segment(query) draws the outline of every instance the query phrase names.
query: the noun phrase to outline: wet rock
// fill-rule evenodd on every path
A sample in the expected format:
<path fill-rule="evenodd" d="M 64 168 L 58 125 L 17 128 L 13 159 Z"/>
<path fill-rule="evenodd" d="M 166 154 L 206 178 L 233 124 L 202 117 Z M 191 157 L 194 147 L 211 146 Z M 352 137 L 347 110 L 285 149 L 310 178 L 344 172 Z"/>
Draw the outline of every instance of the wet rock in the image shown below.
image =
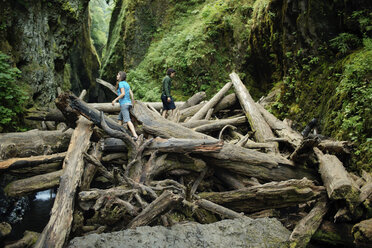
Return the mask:
<path fill-rule="evenodd" d="M 117 232 L 100 234 L 93 234 L 82 237 L 78 237 L 71 240 L 68 246 L 69 248 L 88 247 L 107 247 L 116 248 L 123 247 L 123 243 L 127 247 L 145 248 L 168 247 L 176 248 L 211 247 L 288 247 L 288 240 L 290 233 L 278 220 L 271 218 L 252 219 L 248 218 L 241 218 L 243 219 L 225 220 L 211 224 L 204 225 L 196 223 L 178 224 L 168 228 L 161 226 L 150 227 L 146 226 Z"/>

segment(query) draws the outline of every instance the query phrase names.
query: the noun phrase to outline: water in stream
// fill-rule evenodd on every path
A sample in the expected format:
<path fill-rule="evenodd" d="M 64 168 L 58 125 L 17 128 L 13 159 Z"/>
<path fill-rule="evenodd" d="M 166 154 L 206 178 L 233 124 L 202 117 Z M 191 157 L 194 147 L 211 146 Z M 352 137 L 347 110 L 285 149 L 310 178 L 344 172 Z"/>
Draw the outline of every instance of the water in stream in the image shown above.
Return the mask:
<path fill-rule="evenodd" d="M 12 230 L 11 234 L 6 238 L 9 240 L 17 240 L 23 237 L 23 233 L 27 230 L 41 233 L 44 228 L 49 220 L 50 212 L 54 202 L 55 196 L 55 189 L 48 189 L 48 190 L 37 192 L 33 198 L 34 199 L 30 198 L 29 204 L 24 210 L 23 208 L 24 214 L 22 220 L 12 224 Z"/>

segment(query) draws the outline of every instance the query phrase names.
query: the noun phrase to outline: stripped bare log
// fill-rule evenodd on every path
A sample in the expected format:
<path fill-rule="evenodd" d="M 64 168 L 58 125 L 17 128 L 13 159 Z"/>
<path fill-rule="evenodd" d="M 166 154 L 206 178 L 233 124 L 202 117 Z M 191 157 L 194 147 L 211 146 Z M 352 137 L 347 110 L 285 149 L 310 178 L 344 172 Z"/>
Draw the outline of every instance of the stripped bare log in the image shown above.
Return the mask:
<path fill-rule="evenodd" d="M 67 130 L 66 132 L 58 131 L 47 131 L 31 130 L 31 131 L 16 133 L 0 133 L 0 160 L 2 160 L 14 157 L 25 157 L 43 155 L 64 152 L 67 150 L 70 139 L 72 134 L 72 130 Z"/>
<path fill-rule="evenodd" d="M 303 138 L 301 134 L 297 132 L 290 127 L 285 124 L 268 111 L 261 105 L 257 103 L 256 102 L 256 107 L 257 107 L 268 124 L 275 133 L 280 137 L 287 139 L 290 144 L 295 148 L 299 146 Z"/>
<path fill-rule="evenodd" d="M 51 163 L 47 163 L 38 165 L 31 167 L 27 167 L 16 169 L 9 169 L 11 170 L 7 171 L 7 174 L 16 175 L 23 175 L 20 177 L 24 177 L 26 174 L 28 178 L 29 177 L 30 177 L 38 175 L 45 174 L 57 171 L 62 169 L 63 160 L 60 161 Z"/>
<path fill-rule="evenodd" d="M 216 104 L 214 108 L 213 113 L 215 113 L 219 112 L 219 111 L 224 109 L 228 109 L 235 105 L 237 101 L 237 98 L 235 93 L 231 93 L 231 94 L 225 96 Z"/>
<path fill-rule="evenodd" d="M 71 140 L 64 162 L 64 172 L 61 178 L 59 189 L 55 199 L 53 207 L 51 211 L 51 216 L 48 223 L 44 229 L 37 242 L 35 247 L 51 247 L 62 248 L 68 237 L 70 232 L 72 220 L 76 189 L 80 182 L 84 167 L 83 154 L 88 150 L 90 143 L 89 139 L 92 133 L 92 123 L 81 117 L 78 122 L 73 134 Z"/>
<path fill-rule="evenodd" d="M 8 196 L 17 197 L 28 195 L 28 194 L 44 190 L 58 186 L 60 178 L 63 174 L 63 170 L 53 172 L 49 173 L 35 176 L 24 179 L 17 180 L 12 182 L 5 187 L 4 191 Z"/>
<path fill-rule="evenodd" d="M 17 169 L 27 167 L 33 167 L 42 164 L 48 163 L 52 163 L 57 161 L 61 161 L 65 158 L 66 152 L 62 152 L 64 153 L 60 153 L 49 155 L 47 155 L 33 156 L 25 158 L 14 158 L 8 159 L 4 161 L 0 161 L 0 170 L 3 169 Z"/>
<path fill-rule="evenodd" d="M 187 108 L 186 109 L 180 110 L 180 114 L 179 121 L 185 121 L 187 119 L 189 122 L 189 119 L 203 107 L 206 103 L 207 102 L 202 102 L 198 104 Z"/>
<path fill-rule="evenodd" d="M 195 93 L 193 96 L 188 99 L 185 103 L 178 107 L 179 110 L 183 110 L 192 106 L 194 106 L 198 104 L 206 98 L 206 93 L 202 91 L 202 92 Z"/>
<path fill-rule="evenodd" d="M 208 200 L 233 210 L 240 212 L 253 212 L 266 209 L 279 208 L 291 206 L 295 206 L 300 203 L 304 203 L 310 200 L 317 198 L 324 190 L 324 188 L 320 186 L 315 186 L 312 181 L 305 178 L 300 180 L 293 179 L 285 181 L 268 183 L 258 186 L 254 186 L 232 191 L 222 192 L 204 192 L 197 195 L 201 198 Z"/>
<path fill-rule="evenodd" d="M 94 164 L 90 163 L 86 163 L 83 174 L 80 187 L 80 190 L 88 190 L 95 174 L 97 170 L 97 168 Z M 100 160 L 102 156 L 102 152 L 99 150 L 99 146 L 96 144 L 92 144 L 92 148 L 91 155 L 98 159 L 99 160 Z"/>
<path fill-rule="evenodd" d="M 128 224 L 127 228 L 135 228 L 139 226 L 147 225 L 149 223 L 156 217 L 166 212 L 175 207 L 179 203 L 184 199 L 180 196 L 169 191 L 164 191 L 159 197 L 150 204 L 138 215 Z"/>
<path fill-rule="evenodd" d="M 233 83 L 229 82 L 214 96 L 196 113 L 191 117 L 189 121 L 199 120 L 204 118 L 209 109 L 214 107 L 222 98 L 232 85 L 232 84 Z"/>
<path fill-rule="evenodd" d="M 321 175 L 322 179 L 327 191 L 328 197 L 333 200 L 345 199 L 349 204 L 350 211 L 357 206 L 355 206 L 359 198 L 359 189 L 355 187 L 350 178 L 341 161 L 337 157 L 333 155 L 323 154 L 319 149 L 315 147 L 314 151 L 319 161 L 319 172 Z"/>
<path fill-rule="evenodd" d="M 64 116 L 60 110 L 56 109 L 53 109 L 48 111 L 42 110 L 28 110 L 25 117 L 26 119 L 40 121 L 50 121 L 65 122 L 66 120 Z"/>
<path fill-rule="evenodd" d="M 203 199 L 201 199 L 196 201 L 196 204 L 201 207 L 212 212 L 220 215 L 224 217 L 232 219 L 237 218 L 243 218 L 245 214 L 241 214 L 229 209 L 214 203 L 210 201 Z"/>
<path fill-rule="evenodd" d="M 244 111 L 248 119 L 251 129 L 255 132 L 254 135 L 257 142 L 266 142 L 266 140 L 275 137 L 270 127 L 262 116 L 259 110 L 257 109 L 256 104 L 250 95 L 247 89 L 241 81 L 238 75 L 234 72 L 229 75 L 232 81 L 235 89 L 235 92 Z M 278 144 L 276 143 L 276 149 L 272 151 L 276 153 L 279 152 L 278 148 Z"/>
<path fill-rule="evenodd" d="M 289 239 L 291 248 L 299 247 L 302 248 L 306 248 L 311 239 L 311 238 L 316 231 L 320 225 L 322 221 L 324 216 L 327 212 L 329 207 L 328 206 L 326 197 L 321 197 L 318 201 L 312 210 L 304 218 L 299 221 L 294 229 L 291 234 Z"/>
<path fill-rule="evenodd" d="M 223 146 L 223 142 L 215 140 L 197 139 L 175 139 L 177 138 L 163 139 L 157 136 L 146 149 L 157 150 L 163 152 L 189 153 L 196 153 L 215 152 L 219 152 Z"/>
<path fill-rule="evenodd" d="M 246 123 L 247 123 L 247 118 L 244 116 L 240 117 L 239 117 L 231 119 L 227 119 L 212 121 L 208 124 L 206 124 L 193 128 L 194 131 L 203 133 L 215 131 L 220 130 L 225 126 L 228 125 L 234 125 L 232 126 L 240 125 Z"/>
<path fill-rule="evenodd" d="M 337 141 L 327 140 L 323 140 L 318 144 L 318 148 L 324 152 L 331 153 L 335 153 L 342 154 L 342 153 L 346 154 L 350 154 L 353 144 L 349 142 L 345 141 Z"/>
<path fill-rule="evenodd" d="M 199 173 L 203 171 L 206 167 L 206 163 L 202 160 L 197 158 L 194 158 L 188 155 L 172 154 L 163 154 L 155 159 L 153 167 L 151 166 L 147 177 L 150 180 L 162 174 L 167 173 L 181 169 L 184 170 Z"/>

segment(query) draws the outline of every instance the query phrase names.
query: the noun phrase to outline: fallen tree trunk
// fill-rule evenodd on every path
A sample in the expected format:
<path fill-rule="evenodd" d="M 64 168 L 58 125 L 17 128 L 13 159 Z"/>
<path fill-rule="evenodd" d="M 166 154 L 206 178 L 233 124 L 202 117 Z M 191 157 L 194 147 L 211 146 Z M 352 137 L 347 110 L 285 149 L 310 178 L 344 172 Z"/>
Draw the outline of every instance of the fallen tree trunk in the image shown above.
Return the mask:
<path fill-rule="evenodd" d="M 191 117 L 189 121 L 193 121 L 203 119 L 210 108 L 213 108 L 222 98 L 232 85 L 231 81 L 230 83 L 228 83 L 214 96 L 196 113 Z"/>
<path fill-rule="evenodd" d="M 233 125 L 233 126 L 242 124 L 247 123 L 247 118 L 244 116 L 240 117 L 230 119 L 226 119 L 214 121 L 212 121 L 208 124 L 206 124 L 193 128 L 194 131 L 203 133 L 215 131 L 220 130 L 225 126 L 228 125 Z"/>
<path fill-rule="evenodd" d="M 356 206 L 354 205 L 358 202 L 359 196 L 359 189 L 354 186 L 347 172 L 341 162 L 337 157 L 333 155 L 323 154 L 318 148 L 314 148 L 314 151 L 319 161 L 319 172 L 322 178 L 322 180 L 326 188 L 328 196 L 331 200 L 337 200 L 344 199 L 350 204 L 349 207 L 352 212 Z"/>
<path fill-rule="evenodd" d="M 312 210 L 302 219 L 298 222 L 296 226 L 292 232 L 289 239 L 291 248 L 306 248 L 311 239 L 311 238 L 316 231 L 320 225 L 322 221 L 324 216 L 328 210 L 328 206 L 326 197 L 321 197 L 316 204 Z"/>
<path fill-rule="evenodd" d="M 176 206 L 176 204 L 180 203 L 183 199 L 180 195 L 174 194 L 171 192 L 166 190 L 155 200 L 150 204 L 137 216 L 128 224 L 127 228 L 134 228 L 145 225 L 149 224 L 155 217 L 164 213 L 168 211 Z"/>
<path fill-rule="evenodd" d="M 72 130 L 67 130 L 66 132 L 58 131 L 46 131 L 32 130 L 27 132 L 17 133 L 0 133 L 0 160 L 2 160 L 14 157 L 26 157 L 33 156 L 44 155 L 62 152 L 66 151 L 72 134 Z"/>
<path fill-rule="evenodd" d="M 203 199 L 201 199 L 196 201 L 196 204 L 201 207 L 212 212 L 220 215 L 224 217 L 232 219 L 237 218 L 243 218 L 245 214 L 241 214 L 224 207 L 221 206 L 210 201 Z"/>
<path fill-rule="evenodd" d="M 200 110 L 206 103 L 207 102 L 202 102 L 198 104 L 182 110 L 180 110 L 179 117 L 179 121 L 186 121 L 184 120 L 192 116 Z"/>
<path fill-rule="evenodd" d="M 354 241 L 357 245 L 359 247 L 363 247 L 368 248 L 366 247 L 371 247 L 372 241 L 372 218 L 366 220 L 364 220 L 357 224 L 353 226 L 352 231 L 352 233 L 354 237 Z"/>
<path fill-rule="evenodd" d="M 24 179 L 17 180 L 12 182 L 5 187 L 4 192 L 9 196 L 14 197 L 18 197 L 28 195 L 28 194 L 48 189 L 52 188 L 58 185 L 60 178 L 63 173 L 63 170 L 53 172 L 49 173 L 35 176 Z"/>
<path fill-rule="evenodd" d="M 189 152 L 196 153 L 215 152 L 219 152 L 223 146 L 223 142 L 216 141 L 212 140 L 200 139 L 175 139 L 177 138 L 164 139 L 157 137 L 151 143 L 146 149 L 155 150 L 162 152 L 191 153 Z"/>
<path fill-rule="evenodd" d="M 64 162 L 64 172 L 61 178 L 60 185 L 51 212 L 51 216 L 48 223 L 44 229 L 37 242 L 35 247 L 51 247 L 62 248 L 67 240 L 70 232 L 73 215 L 75 196 L 76 189 L 80 183 L 84 168 L 83 152 L 88 150 L 90 143 L 89 139 L 92 133 L 92 124 L 82 117 L 78 121 L 77 126 L 73 133 L 69 147 Z"/>
<path fill-rule="evenodd" d="M 235 89 L 235 93 L 236 93 L 240 103 L 248 119 L 251 128 L 254 132 L 255 137 L 257 142 L 266 142 L 266 140 L 274 138 L 274 134 L 269 126 L 262 116 L 259 110 L 257 109 L 256 104 L 250 95 L 248 91 L 236 73 L 230 73 L 230 77 L 233 83 Z M 272 152 L 278 153 L 279 151 L 277 142 L 274 142 L 276 147 Z"/>
<path fill-rule="evenodd" d="M 237 190 L 224 192 L 204 192 L 197 195 L 201 198 L 205 199 L 233 210 L 240 212 L 254 212 L 266 209 L 282 208 L 284 207 L 295 206 L 301 203 L 303 203 L 316 198 L 324 191 L 324 188 L 320 186 L 315 186 L 312 181 L 305 178 L 304 179 L 298 180 L 293 179 L 285 181 L 267 183 L 262 185 L 249 187 Z"/>
<path fill-rule="evenodd" d="M 66 152 L 62 153 L 59 153 L 50 155 L 30 156 L 32 157 L 22 158 L 12 158 L 4 161 L 0 161 L 0 170 L 3 169 L 16 169 L 35 166 L 40 164 L 51 163 L 58 161 L 62 161 L 65 158 Z"/>
<path fill-rule="evenodd" d="M 352 146 L 353 146 L 350 142 L 344 141 L 337 141 L 327 140 L 323 140 L 318 144 L 318 148 L 324 152 L 344 154 L 350 154 Z"/>
<path fill-rule="evenodd" d="M 257 107 L 264 118 L 273 131 L 280 137 L 285 138 L 294 148 L 298 147 L 303 139 L 302 135 L 291 128 L 278 119 L 272 114 L 266 110 L 263 106 L 257 103 L 256 102 L 256 107 Z"/>
<path fill-rule="evenodd" d="M 231 94 L 224 96 L 214 107 L 213 113 L 215 113 L 219 112 L 219 111 L 224 109 L 228 109 L 236 104 L 237 100 L 236 94 L 235 93 L 231 93 Z"/>
<path fill-rule="evenodd" d="M 198 104 L 206 98 L 206 93 L 202 91 L 195 94 L 186 101 L 185 103 L 178 107 L 178 110 L 183 110 L 190 107 L 194 106 Z"/>

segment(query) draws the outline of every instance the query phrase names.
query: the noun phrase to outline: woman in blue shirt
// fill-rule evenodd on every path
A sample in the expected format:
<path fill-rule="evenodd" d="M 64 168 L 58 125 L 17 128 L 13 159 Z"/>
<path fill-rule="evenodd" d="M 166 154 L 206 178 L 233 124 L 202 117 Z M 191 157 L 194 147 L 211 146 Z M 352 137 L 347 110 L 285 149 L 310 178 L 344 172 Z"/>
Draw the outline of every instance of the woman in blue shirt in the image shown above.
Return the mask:
<path fill-rule="evenodd" d="M 112 101 L 112 105 L 114 105 L 118 100 L 119 102 L 121 111 L 118 117 L 119 123 L 120 125 L 124 125 L 122 124 L 126 122 L 133 136 L 133 140 L 137 140 L 138 136 L 135 130 L 133 123 L 131 122 L 130 115 L 129 111 L 132 106 L 132 103 L 134 103 L 134 97 L 129 84 L 125 81 L 126 79 L 126 73 L 122 71 L 120 71 L 117 75 L 116 89 L 117 91 L 118 97 L 117 97 Z"/>

